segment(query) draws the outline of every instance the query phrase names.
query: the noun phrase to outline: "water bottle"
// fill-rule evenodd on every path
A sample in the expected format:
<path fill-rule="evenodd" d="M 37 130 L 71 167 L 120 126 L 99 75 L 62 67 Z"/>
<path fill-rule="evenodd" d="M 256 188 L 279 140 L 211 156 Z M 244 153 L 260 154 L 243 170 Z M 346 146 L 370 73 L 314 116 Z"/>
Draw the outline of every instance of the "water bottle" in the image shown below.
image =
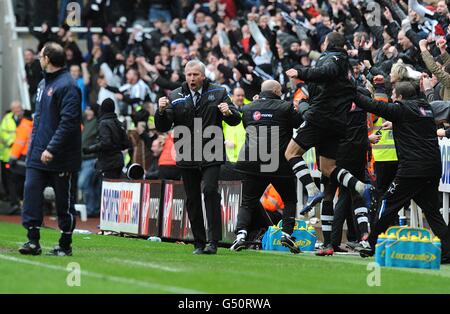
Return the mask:
<path fill-rule="evenodd" d="M 392 248 L 391 248 L 395 241 L 396 243 L 397 239 L 396 235 L 392 234 L 390 235 L 388 235 L 387 238 L 385 248 L 385 265 L 388 266 L 395 266 L 391 255 Z"/>
<path fill-rule="evenodd" d="M 153 242 L 162 242 L 161 238 L 154 236 L 150 237 L 146 240 Z"/>
<path fill-rule="evenodd" d="M 439 270 L 440 269 L 441 257 L 441 242 L 439 238 L 438 237 L 434 237 L 432 241 L 432 244 L 438 248 L 439 255 L 438 253 L 436 257 L 436 258 L 432 263 L 431 268 Z"/>
<path fill-rule="evenodd" d="M 407 217 L 403 216 L 400 216 L 399 219 L 399 226 L 407 226 Z"/>
<path fill-rule="evenodd" d="M 419 237 L 412 235 L 409 241 L 407 240 L 406 248 L 405 248 L 407 253 L 412 255 L 415 256 L 422 253 L 420 253 L 421 249 L 421 243 Z M 405 264 L 406 267 L 415 268 L 421 268 L 421 266 L 422 266 L 420 261 L 412 260 L 407 260 Z"/>
<path fill-rule="evenodd" d="M 381 266 L 385 266 L 385 250 L 386 240 L 387 238 L 385 234 L 383 233 L 381 233 L 378 237 L 377 242 L 375 248 L 375 262 L 379 264 Z"/>
<path fill-rule="evenodd" d="M 425 253 L 426 255 L 429 248 L 430 248 L 431 240 L 431 239 L 425 236 L 421 239 L 420 238 L 419 246 L 419 250 L 418 255 L 419 253 L 422 257 Z M 435 261 L 429 261 L 431 262 L 421 263 L 420 268 L 424 268 L 429 269 L 433 267 L 433 262 Z"/>

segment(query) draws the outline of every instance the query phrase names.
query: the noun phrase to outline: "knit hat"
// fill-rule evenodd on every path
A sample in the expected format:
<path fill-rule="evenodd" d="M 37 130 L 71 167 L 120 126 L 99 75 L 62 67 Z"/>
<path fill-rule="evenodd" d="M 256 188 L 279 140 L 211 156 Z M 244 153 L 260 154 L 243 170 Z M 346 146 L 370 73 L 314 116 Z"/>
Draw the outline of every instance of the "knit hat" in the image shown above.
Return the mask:
<path fill-rule="evenodd" d="M 115 111 L 115 105 L 114 101 L 110 98 L 108 98 L 104 100 L 101 105 L 101 112 L 102 114 L 109 113 L 114 113 Z"/>

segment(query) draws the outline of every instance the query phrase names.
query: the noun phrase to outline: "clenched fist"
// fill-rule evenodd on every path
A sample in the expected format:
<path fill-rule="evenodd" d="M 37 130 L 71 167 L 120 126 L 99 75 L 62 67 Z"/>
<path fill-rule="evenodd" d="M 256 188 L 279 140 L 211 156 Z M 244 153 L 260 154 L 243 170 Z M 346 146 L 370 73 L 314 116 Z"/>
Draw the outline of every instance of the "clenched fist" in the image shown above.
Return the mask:
<path fill-rule="evenodd" d="M 298 78 L 298 71 L 294 69 L 291 69 L 287 71 L 286 74 L 289 78 Z"/>
<path fill-rule="evenodd" d="M 229 105 L 226 103 L 221 103 L 218 107 L 221 113 L 226 117 L 231 116 L 232 114 L 231 110 L 229 109 Z"/>
<path fill-rule="evenodd" d="M 169 99 L 166 97 L 161 97 L 159 100 L 158 104 L 159 106 L 159 110 L 162 114 L 164 112 L 169 105 L 170 103 Z"/>

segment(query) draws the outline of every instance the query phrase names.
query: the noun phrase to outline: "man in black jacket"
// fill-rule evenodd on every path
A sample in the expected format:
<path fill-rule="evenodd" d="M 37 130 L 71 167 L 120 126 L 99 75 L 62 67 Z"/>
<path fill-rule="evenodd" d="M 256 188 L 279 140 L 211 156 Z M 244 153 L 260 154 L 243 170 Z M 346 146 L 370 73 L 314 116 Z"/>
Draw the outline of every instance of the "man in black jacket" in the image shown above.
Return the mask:
<path fill-rule="evenodd" d="M 400 82 L 395 85 L 392 94 L 393 103 L 386 103 L 373 100 L 360 94 L 357 95 L 356 102 L 359 107 L 393 122 L 393 134 L 396 145 L 399 162 L 399 166 L 394 180 L 383 198 L 378 221 L 375 225 L 369 237 L 371 248 L 360 251 L 362 257 L 373 256 L 378 235 L 385 231 L 397 215 L 399 210 L 412 199 L 423 209 L 427 220 L 434 234 L 439 237 L 442 243 L 442 262 L 450 262 L 450 236 L 449 231 L 439 211 L 439 201 L 438 188 L 442 170 L 440 150 L 436 133 L 436 126 L 433 113 L 429 104 L 422 99 L 418 98 L 415 87 L 409 82 Z"/>
<path fill-rule="evenodd" d="M 218 242 L 222 239 L 222 231 L 220 201 L 221 197 L 218 191 L 218 181 L 220 170 L 220 165 L 225 162 L 224 138 L 222 128 L 222 120 L 233 127 L 241 122 L 241 116 L 224 88 L 210 83 L 205 76 L 205 65 L 198 61 L 189 61 L 185 67 L 186 82 L 179 88 L 173 91 L 168 98 L 164 97 L 159 99 L 159 107 L 155 115 L 155 126 L 161 132 L 167 132 L 175 125 L 175 148 L 177 155 L 177 166 L 181 169 L 187 200 L 187 209 L 194 237 L 195 254 L 216 254 Z M 203 179 L 203 191 L 209 230 L 209 244 L 205 247 L 207 241 L 203 217 L 201 197 L 201 183 Z"/>
<path fill-rule="evenodd" d="M 81 92 L 65 67 L 65 57 L 63 47 L 55 43 L 46 43 L 40 54 L 41 67 L 44 71 L 44 78 L 38 86 L 36 102 L 36 110 L 31 140 L 26 163 L 26 178 L 24 190 L 24 202 L 22 216 L 23 227 L 27 228 L 29 241 L 20 248 L 19 252 L 24 255 L 38 255 L 42 253 L 39 243 L 40 237 L 40 228 L 43 222 L 43 192 L 48 183 L 54 188 L 59 227 L 62 231 L 59 244 L 48 254 L 58 256 L 72 255 L 72 233 L 75 228 L 76 220 L 75 202 L 76 188 L 76 177 L 81 165 Z"/>
<path fill-rule="evenodd" d="M 358 238 L 356 238 L 362 246 L 367 245 L 369 225 L 368 214 L 368 209 L 359 196 L 355 199 L 346 187 L 340 187 L 338 201 L 333 209 L 337 186 L 336 184 L 327 184 L 321 213 L 322 231 L 324 238 L 324 247 L 316 254 L 322 256 L 333 255 L 334 252 L 343 252 L 340 247 L 342 236 L 342 230 L 345 219 L 350 230 L 357 230 Z M 367 161 L 368 138 L 367 121 L 367 113 L 363 110 L 358 108 L 354 102 L 347 116 L 347 128 L 346 135 L 341 142 L 337 154 L 337 165 L 350 171 L 358 180 L 365 181 Z M 359 90 L 369 93 L 365 88 L 358 87 Z"/>
<path fill-rule="evenodd" d="M 297 78 L 307 82 L 310 100 L 310 107 L 304 114 L 305 122 L 300 126 L 296 138 L 291 141 L 286 152 L 286 158 L 289 162 L 297 177 L 306 189 L 308 194 L 308 202 L 300 214 L 305 214 L 324 199 L 324 195 L 314 183 L 307 165 L 301 156 L 312 147 L 316 147 L 316 154 L 320 156 L 320 168 L 324 176 L 330 179 L 332 183 L 338 184 L 348 188 L 356 200 L 359 194 L 369 198 L 371 185 L 365 184 L 357 179 L 345 169 L 336 165 L 336 158 L 340 140 L 344 137 L 347 123 L 347 116 L 355 95 L 355 86 L 352 79 L 351 69 L 347 53 L 344 48 L 345 42 L 345 37 L 337 32 L 333 32 L 327 35 L 325 42 L 326 50 L 319 59 L 315 68 L 297 68 L 287 71 L 287 75 L 291 78 Z"/>
<path fill-rule="evenodd" d="M 230 250 L 239 251 L 246 247 L 245 242 L 254 213 L 258 210 L 259 202 L 268 185 L 272 184 L 281 196 L 285 205 L 283 213 L 283 234 L 281 240 L 282 245 L 286 246 L 294 253 L 301 253 L 292 234 L 295 223 L 296 205 L 297 201 L 295 177 L 284 155 L 286 149 L 293 134 L 293 129 L 298 128 L 301 123 L 301 115 L 296 112 L 292 103 L 281 100 L 282 88 L 278 82 L 269 80 L 262 84 L 261 93 L 258 100 L 249 105 L 243 107 L 243 122 L 247 132 L 245 145 L 241 151 L 235 170 L 244 174 L 242 191 L 243 195 L 242 203 L 238 213 L 237 230 L 237 237 Z M 272 158 L 268 160 L 260 154 L 267 152 Z M 268 149 L 261 149 L 261 145 L 267 145 Z M 255 154 L 258 158 L 251 158 Z"/>
<path fill-rule="evenodd" d="M 96 167 L 102 174 L 103 178 L 108 179 L 120 179 L 124 163 L 122 151 L 128 149 L 130 145 L 125 129 L 118 119 L 115 113 L 115 105 L 112 99 L 109 98 L 104 100 L 100 108 L 100 114 L 97 143 L 83 149 L 84 154 L 89 154 L 96 153 L 98 158 Z"/>

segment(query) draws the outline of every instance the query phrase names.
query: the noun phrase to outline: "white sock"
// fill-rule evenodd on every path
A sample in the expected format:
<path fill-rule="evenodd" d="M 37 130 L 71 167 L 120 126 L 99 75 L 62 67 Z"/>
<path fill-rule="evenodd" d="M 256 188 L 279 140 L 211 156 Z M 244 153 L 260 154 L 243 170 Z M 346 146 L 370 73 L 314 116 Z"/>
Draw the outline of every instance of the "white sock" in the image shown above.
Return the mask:
<path fill-rule="evenodd" d="M 365 184 L 363 182 L 359 181 L 358 181 L 355 186 L 356 191 L 362 196 L 363 196 L 365 189 Z"/>
<path fill-rule="evenodd" d="M 245 240 L 247 235 L 247 231 L 246 230 L 242 230 L 238 232 L 236 239 L 238 241 L 242 239 Z"/>
<path fill-rule="evenodd" d="M 311 183 L 311 184 L 306 185 L 306 189 L 309 197 L 310 197 L 320 192 L 315 183 Z"/>

